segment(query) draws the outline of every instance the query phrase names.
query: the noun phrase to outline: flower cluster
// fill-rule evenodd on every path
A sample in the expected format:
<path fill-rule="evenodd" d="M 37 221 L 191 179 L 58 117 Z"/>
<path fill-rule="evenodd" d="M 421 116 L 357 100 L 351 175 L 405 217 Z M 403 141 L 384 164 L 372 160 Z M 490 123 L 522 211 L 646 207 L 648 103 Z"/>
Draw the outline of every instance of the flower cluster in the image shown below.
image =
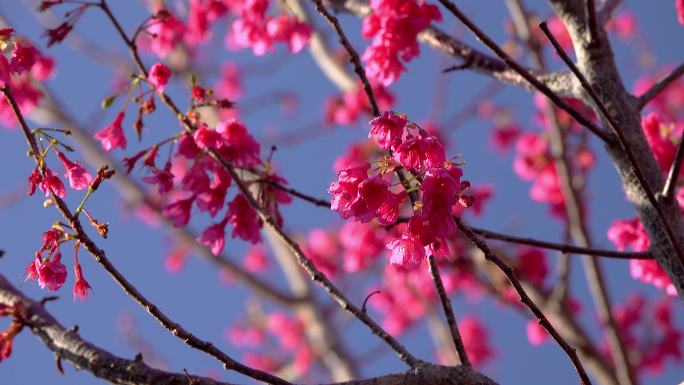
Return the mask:
<path fill-rule="evenodd" d="M 607 235 L 610 240 L 614 243 L 618 250 L 623 250 L 630 249 L 637 252 L 647 251 L 650 244 L 650 240 L 645 230 L 638 217 L 628 220 L 615 220 L 608 230 Z M 676 289 L 664 271 L 655 260 L 642 260 L 634 259 L 630 261 L 630 272 L 633 278 L 648 284 L 651 284 L 673 296 L 677 294 Z"/>
<path fill-rule="evenodd" d="M 266 14 L 270 5 L 270 0 L 249 0 L 239 3 L 234 11 L 239 15 L 232 23 L 226 42 L 229 48 L 251 48 L 255 55 L 262 56 L 273 50 L 275 42 L 286 43 L 289 49 L 293 54 L 299 52 L 307 45 L 312 33 L 311 27 L 307 24 L 298 20 L 294 17 L 284 14 L 273 16 Z"/>
<path fill-rule="evenodd" d="M 395 223 L 409 194 L 421 194 L 420 201 L 413 202 L 413 212 L 402 235 L 388 243 L 387 247 L 392 250 L 391 263 L 408 269 L 418 267 L 428 254 L 443 257 L 449 256 L 444 239 L 455 234 L 456 226 L 451 214 L 453 205 L 470 206 L 473 197 L 462 194 L 469 186 L 468 181 L 461 181 L 462 170 L 451 161 L 447 161 L 444 148 L 437 137 L 429 134 L 402 115 L 392 112 L 386 112 L 371 121 L 370 137 L 374 138 L 379 147 L 392 153 L 392 157 L 386 157 L 379 161 L 381 172 L 369 175 L 370 163 L 344 169 L 339 172 L 338 179 L 330 185 L 328 192 L 332 194 L 331 209 L 338 212 L 343 219 L 351 219 L 361 222 L 368 222 L 376 218 L 381 225 L 387 226 Z M 399 183 L 392 184 L 389 171 L 395 171 L 405 179 Z"/>
<path fill-rule="evenodd" d="M 251 349 L 242 356 L 246 364 L 256 369 L 267 371 L 276 371 L 291 362 L 296 373 L 301 376 L 309 372 L 314 361 L 313 351 L 308 340 L 303 322 L 298 318 L 279 312 L 268 314 L 250 315 L 250 319 L 232 325 L 227 331 L 226 335 L 229 342 L 234 346 Z M 272 340 L 277 343 L 277 349 L 261 350 L 253 350 L 257 347 L 267 345 L 268 340 Z"/>
<path fill-rule="evenodd" d="M 26 268 L 26 276 L 25 280 L 30 281 L 36 280 L 41 288 L 45 288 L 47 286 L 50 291 L 56 291 L 60 289 L 65 282 L 67 275 L 66 266 L 61 262 L 62 256 L 60 249 L 61 244 L 68 240 L 68 234 L 59 228 L 54 227 L 43 233 L 41 248 L 37 251 L 33 261 Z M 78 261 L 78 244 L 76 244 L 75 251 L 74 260 L 75 282 L 73 291 L 74 297 L 74 301 L 87 298 L 90 286 L 83 276 L 82 269 Z"/>
<path fill-rule="evenodd" d="M 345 125 L 350 125 L 356 122 L 365 114 L 370 110 L 370 104 L 366 93 L 361 84 L 359 84 L 356 90 L 346 92 L 341 95 L 327 100 L 325 104 L 324 120 L 326 124 Z M 388 89 L 382 85 L 374 84 L 372 88 L 380 109 L 385 110 L 389 109 L 395 104 L 395 99 Z"/>
<path fill-rule="evenodd" d="M 362 28 L 363 37 L 368 39 L 373 38 L 372 42 L 366 49 L 362 57 L 366 65 L 366 71 L 371 78 L 386 86 L 396 81 L 405 69 L 403 62 L 410 61 L 419 55 L 420 51 L 417 41 L 417 35 L 426 28 L 434 21 L 441 21 L 441 15 L 438 8 L 421 0 L 374 0 L 370 2 L 372 13 L 364 18 Z"/>
<path fill-rule="evenodd" d="M 682 339 L 682 331 L 677 329 L 673 315 L 672 302 L 666 299 L 660 299 L 650 302 L 639 294 L 628 297 L 625 303 L 614 308 L 613 312 L 615 320 L 630 357 L 634 358 L 636 371 L 643 372 L 660 373 L 669 359 L 680 363 L 684 357 L 680 347 Z"/>
<path fill-rule="evenodd" d="M 35 81 L 42 82 L 50 78 L 54 71 L 54 62 L 52 58 L 44 55 L 26 39 L 15 36 L 12 28 L 0 29 L 0 78 L 0 87 L 9 86 L 18 105 L 23 114 L 29 114 L 38 104 L 43 96 L 41 92 L 36 86 Z M 14 113 L 5 98 L 0 98 L 0 123 L 8 127 L 13 127 L 17 124 Z M 9 58 L 4 54 L 6 50 Z"/>

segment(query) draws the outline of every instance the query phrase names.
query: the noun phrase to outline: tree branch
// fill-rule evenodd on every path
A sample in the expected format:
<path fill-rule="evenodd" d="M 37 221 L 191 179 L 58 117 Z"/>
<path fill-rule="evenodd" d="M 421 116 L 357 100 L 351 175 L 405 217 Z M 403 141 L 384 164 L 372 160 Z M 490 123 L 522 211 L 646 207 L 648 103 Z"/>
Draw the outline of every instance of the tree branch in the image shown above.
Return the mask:
<path fill-rule="evenodd" d="M 8 281 L 5 277 L 0 274 L 0 304 L 11 306 L 19 306 L 26 316 L 21 320 L 44 344 L 60 358 L 71 362 L 77 369 L 89 371 L 94 375 L 114 384 L 135 385 L 141 384 L 170 385 L 186 385 L 190 380 L 193 385 L 231 385 L 227 383 L 184 373 L 171 373 L 149 367 L 141 360 L 129 360 L 114 355 L 80 338 L 77 331 L 65 329 L 53 316 L 49 314 L 41 304 L 26 297 Z"/>
<path fill-rule="evenodd" d="M 451 335 L 453 343 L 457 353 L 458 359 L 460 364 L 468 367 L 472 366 L 469 359 L 459 331 L 450 300 L 446 293 L 440 274 L 439 269 L 434 257 L 431 254 L 428 258 L 429 270 L 439 296 Z"/>
<path fill-rule="evenodd" d="M 551 100 L 556 105 L 565 111 L 579 123 L 587 128 L 598 137 L 606 143 L 612 143 L 613 139 L 609 134 L 592 122 L 578 111 L 563 100 L 559 95 L 554 92 L 545 84 L 518 63 L 500 47 L 487 35 L 478 27 L 450 0 L 439 0 L 442 5 L 446 8 L 470 30 L 484 44 L 493 51 L 513 70 L 534 86 L 537 90 L 541 92 Z"/>
<path fill-rule="evenodd" d="M 490 250 L 486 243 L 481 239 L 456 216 L 454 220 L 460 232 L 466 236 L 484 255 L 485 259 L 493 263 L 504 273 L 511 284 L 520 297 L 521 302 L 527 306 L 530 310 L 538 319 L 541 326 L 549 333 L 570 359 L 576 370 L 583 384 L 590 385 L 591 382 L 579 358 L 575 349 L 566 342 L 535 303 L 529 297 L 518 278 L 513 269 L 500 258 Z"/>
<path fill-rule="evenodd" d="M 51 193 L 51 197 L 55 206 L 65 219 L 75 233 L 76 239 L 92 254 L 94 258 L 124 290 L 128 296 L 132 298 L 149 313 L 159 321 L 167 330 L 190 346 L 206 353 L 224 364 L 224 368 L 236 371 L 258 380 L 270 382 L 281 385 L 290 385 L 290 383 L 268 373 L 254 369 L 237 362 L 210 342 L 201 340 L 185 329 L 179 324 L 174 322 L 138 291 L 111 263 L 105 255 L 104 251 L 98 248 L 84 230 L 80 221 L 70 210 L 64 201 L 59 197 Z M 35 138 L 27 124 L 11 92 L 9 86 L 5 86 L 2 90 L 18 122 L 25 137 L 37 166 L 42 174 L 45 174 L 45 164 L 40 158 L 40 153 Z"/>
<path fill-rule="evenodd" d="M 529 91 L 536 90 L 535 86 L 501 60 L 494 58 L 479 51 L 433 26 L 429 26 L 418 35 L 418 39 L 435 50 L 457 58 L 469 64 L 468 68 L 477 72 L 494 78 L 508 84 L 521 87 Z M 536 78 L 554 92 L 566 96 L 572 96 L 577 88 L 576 81 L 569 72 L 555 72 L 547 73 L 530 70 Z M 366 2 L 359 0 L 330 0 L 332 6 L 336 11 L 348 12 L 360 18 L 367 16 L 372 11 Z"/>
<path fill-rule="evenodd" d="M 470 227 L 475 233 L 489 239 L 493 239 L 506 242 L 522 244 L 547 249 L 555 250 L 566 253 L 604 257 L 618 259 L 640 259 L 645 260 L 652 259 L 651 255 L 646 252 L 623 252 L 583 247 L 576 246 L 569 244 L 551 242 L 524 237 L 519 237 L 507 234 L 500 233 L 476 227 Z"/>

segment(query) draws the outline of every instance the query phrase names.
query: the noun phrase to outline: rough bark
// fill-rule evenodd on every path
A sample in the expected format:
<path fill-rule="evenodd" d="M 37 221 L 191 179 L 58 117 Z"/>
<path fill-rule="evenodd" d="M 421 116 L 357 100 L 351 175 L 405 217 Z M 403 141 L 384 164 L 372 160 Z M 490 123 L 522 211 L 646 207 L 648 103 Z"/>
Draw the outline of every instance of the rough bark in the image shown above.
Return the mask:
<path fill-rule="evenodd" d="M 585 25 L 584 9 L 581 1 L 568 1 L 552 0 L 556 12 L 564 21 L 572 38 L 577 59 L 577 65 L 612 117 L 617 121 L 646 180 L 652 191 L 660 191 L 665 183 L 664 175 L 657 163 L 642 131 L 639 101 L 626 90 L 616 66 L 613 53 L 605 30 L 599 29 L 596 44 L 590 44 Z M 649 200 L 647 193 L 637 177 L 624 148 L 616 141 L 614 145 L 607 145 L 606 149 L 622 180 L 623 188 L 641 220 L 651 240 L 651 253 L 676 287 L 680 297 L 684 297 L 684 261 L 678 253 L 684 243 L 684 230 L 677 201 L 673 199 L 659 199 L 665 220 L 674 233 L 676 245 L 669 239 L 663 219 Z M 597 115 L 601 116 L 598 108 L 585 93 L 581 93 L 582 99 L 593 108 Z M 603 123 L 607 128 L 608 124 L 604 119 Z"/>

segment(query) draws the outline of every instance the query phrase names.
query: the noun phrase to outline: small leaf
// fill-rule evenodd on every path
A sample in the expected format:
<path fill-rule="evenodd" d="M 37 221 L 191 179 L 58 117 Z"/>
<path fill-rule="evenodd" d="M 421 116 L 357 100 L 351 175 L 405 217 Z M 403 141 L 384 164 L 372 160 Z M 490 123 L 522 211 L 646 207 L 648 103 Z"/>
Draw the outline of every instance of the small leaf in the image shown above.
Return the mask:
<path fill-rule="evenodd" d="M 118 96 L 118 94 L 114 94 L 116 95 L 112 95 L 104 99 L 101 103 L 101 107 L 102 109 L 106 109 L 112 105 L 112 104 Z"/>

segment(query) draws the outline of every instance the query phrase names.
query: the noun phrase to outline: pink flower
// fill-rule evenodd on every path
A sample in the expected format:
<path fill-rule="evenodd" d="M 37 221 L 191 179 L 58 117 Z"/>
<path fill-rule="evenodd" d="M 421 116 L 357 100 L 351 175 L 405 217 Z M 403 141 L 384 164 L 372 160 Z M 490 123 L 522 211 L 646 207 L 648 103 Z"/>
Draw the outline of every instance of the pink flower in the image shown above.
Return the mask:
<path fill-rule="evenodd" d="M 174 176 L 171 172 L 171 163 L 167 162 L 163 170 L 159 169 L 155 167 L 149 167 L 153 175 L 143 177 L 142 179 L 145 183 L 158 185 L 158 193 L 163 196 L 167 194 L 173 187 Z"/>
<path fill-rule="evenodd" d="M 636 217 L 630 220 L 615 220 L 607 232 L 608 239 L 611 240 L 620 251 L 630 248 L 635 251 L 639 252 L 648 250 L 650 243 L 648 236 L 638 217 Z"/>
<path fill-rule="evenodd" d="M 520 129 L 515 125 L 510 124 L 504 126 L 495 128 L 492 133 L 490 137 L 490 141 L 491 145 L 496 151 L 503 152 L 507 151 L 510 149 L 520 133 Z"/>
<path fill-rule="evenodd" d="M 352 221 L 348 221 L 343 226 L 339 234 L 339 238 L 343 251 L 343 257 L 344 261 L 343 266 L 345 272 L 354 272 L 361 271 L 371 266 L 373 262 L 379 255 L 385 247 L 384 238 L 384 231 L 371 225 Z"/>
<path fill-rule="evenodd" d="M 282 313 L 277 312 L 269 315 L 267 321 L 268 330 L 277 337 L 283 350 L 288 351 L 292 351 L 303 343 L 305 336 L 302 322 L 298 319 L 292 319 Z"/>
<path fill-rule="evenodd" d="M 150 48 L 154 54 L 160 57 L 164 57 L 170 53 L 181 40 L 185 29 L 184 24 L 174 15 L 167 10 L 160 10 L 154 18 L 153 22 L 149 23 L 147 30 L 152 38 L 150 44 Z"/>
<path fill-rule="evenodd" d="M 216 131 L 221 134 L 225 142 L 224 147 L 220 149 L 220 153 L 240 167 L 252 167 L 260 165 L 261 161 L 259 156 L 260 146 L 250 134 L 242 123 L 234 119 L 230 119 L 217 125 Z"/>
<path fill-rule="evenodd" d="M 647 251 L 650 245 L 650 240 L 645 230 L 638 217 L 631 220 L 615 220 L 608 230 L 608 237 L 620 251 L 630 248 L 634 251 Z M 651 284 L 671 295 L 676 295 L 676 289 L 663 269 L 653 260 L 640 260 L 634 259 L 630 261 L 630 273 L 633 278 L 648 284 Z"/>
<path fill-rule="evenodd" d="M 674 159 L 676 148 L 675 142 L 679 139 L 679 135 L 675 135 L 673 124 L 665 124 L 657 113 L 652 113 L 642 118 L 642 127 L 647 140 L 661 169 L 665 172 L 668 171 Z"/>
<path fill-rule="evenodd" d="M 224 141 L 220 133 L 215 130 L 211 129 L 207 126 L 203 124 L 200 128 L 196 130 L 193 136 L 195 143 L 200 149 L 218 149 L 224 146 Z"/>
<path fill-rule="evenodd" d="M 225 227 L 227 223 L 227 219 L 222 220 L 224 221 L 212 225 L 206 228 L 198 238 L 197 236 L 197 241 L 202 244 L 208 246 L 211 250 L 212 254 L 219 255 L 222 251 L 224 247 L 225 243 Z"/>
<path fill-rule="evenodd" d="M 533 284 L 537 286 L 543 286 L 546 277 L 548 273 L 548 267 L 546 263 L 546 257 L 543 251 L 537 248 L 523 247 L 518 250 L 518 265 L 517 267 L 521 275 L 528 279 Z"/>
<path fill-rule="evenodd" d="M 163 208 L 163 215 L 172 222 L 175 227 L 180 227 L 185 226 L 189 222 L 191 210 L 192 205 L 195 199 L 195 195 L 185 199 L 180 199 L 174 202 L 167 205 Z"/>
<path fill-rule="evenodd" d="M 42 192 L 44 192 L 47 198 L 51 193 L 63 199 L 66 195 L 66 191 L 64 186 L 62 182 L 57 175 L 57 174 L 52 171 L 46 167 L 44 171 L 45 175 L 40 182 L 39 187 Z"/>
<path fill-rule="evenodd" d="M 260 237 L 259 230 L 262 226 L 262 222 L 255 211 L 250 206 L 248 201 L 242 194 L 238 194 L 228 205 L 228 213 L 227 218 L 229 222 L 234 227 L 231 235 L 234 239 L 237 236 L 244 240 L 255 244 L 260 241 Z"/>
<path fill-rule="evenodd" d="M 370 121 L 371 129 L 369 133 L 369 137 L 374 137 L 379 146 L 384 150 L 388 150 L 392 147 L 401 143 L 402 136 L 407 122 L 405 117 L 402 117 L 391 111 L 388 111 Z"/>
<path fill-rule="evenodd" d="M 39 54 L 38 50 L 32 46 L 29 45 L 15 44 L 10 64 L 12 72 L 20 74 L 25 71 L 30 71 L 32 66 L 34 65 Z"/>
<path fill-rule="evenodd" d="M 487 331 L 480 321 L 473 316 L 467 316 L 458 322 L 458 325 L 467 354 L 471 362 L 475 366 L 480 366 L 491 360 L 494 356 L 494 352 L 490 344 Z"/>
<path fill-rule="evenodd" d="M 358 221 L 367 222 L 373 218 L 374 212 L 368 206 L 360 192 L 361 184 L 368 179 L 367 172 L 371 165 L 367 163 L 359 167 L 353 167 L 340 171 L 338 175 L 338 181 L 331 183 L 328 192 L 334 196 L 331 199 L 331 210 L 339 213 L 342 219 L 353 218 Z M 373 194 L 382 193 L 383 189 L 387 191 L 388 185 L 382 185 L 383 183 L 378 177 L 363 185 L 365 189 L 365 195 L 369 198 L 374 199 Z"/>
<path fill-rule="evenodd" d="M 451 165 L 447 168 L 433 168 L 428 170 L 421 184 L 421 190 L 423 194 L 422 202 L 423 200 L 422 218 L 429 223 L 430 228 L 435 235 L 439 237 L 445 237 L 453 235 L 455 232 L 456 226 L 452 216 L 452 207 L 457 201 L 462 189 L 462 184 L 460 179 L 463 174 L 462 170 L 455 166 Z"/>
<path fill-rule="evenodd" d="M 362 56 L 366 66 L 366 71 L 370 77 L 387 86 L 394 82 L 405 69 L 401 60 L 408 62 L 417 56 L 420 52 L 416 39 L 418 34 L 432 22 L 441 20 L 441 15 L 438 8 L 421 0 L 396 1 L 392 0 L 379 0 L 370 2 L 372 12 L 363 20 L 362 34 L 366 39 L 373 38 L 371 45 L 366 50 Z"/>
<path fill-rule="evenodd" d="M 86 169 L 77 162 L 73 162 L 68 159 L 61 151 L 57 151 L 57 155 L 60 160 L 63 164 L 66 170 L 66 172 L 64 176 L 68 178 L 71 188 L 75 190 L 81 190 L 88 187 L 92 180 L 92 176 L 88 173 Z"/>
<path fill-rule="evenodd" d="M 684 25 L 684 0 L 675 0 L 675 4 L 676 8 L 678 22 L 682 25 Z"/>
<path fill-rule="evenodd" d="M 219 81 L 214 87 L 217 95 L 223 98 L 226 98 L 230 100 L 234 100 L 239 99 L 242 94 L 242 84 L 240 76 L 240 68 L 234 63 L 230 62 L 226 62 L 221 65 Z"/>
<path fill-rule="evenodd" d="M 251 272 L 259 272 L 263 271 L 267 269 L 269 265 L 269 261 L 267 257 L 266 253 L 263 247 L 257 246 L 252 246 L 247 252 L 243 263 L 246 269 Z"/>
<path fill-rule="evenodd" d="M 41 184 L 42 180 L 42 177 L 39 172 L 38 169 L 34 169 L 28 178 L 28 196 L 32 196 L 35 192 L 37 187 Z"/>
<path fill-rule="evenodd" d="M 124 117 L 124 112 L 120 112 L 115 118 L 113 122 L 107 127 L 95 134 L 95 139 L 101 142 L 104 151 L 108 152 L 117 147 L 125 150 L 127 143 L 123 130 L 122 124 Z"/>
<path fill-rule="evenodd" d="M 165 64 L 159 62 L 154 64 L 151 68 L 149 73 L 148 80 L 158 93 L 163 93 L 170 77 L 171 77 L 171 72 Z"/>
<path fill-rule="evenodd" d="M 409 270 L 417 268 L 422 262 L 426 256 L 424 244 L 422 239 L 424 235 L 423 225 L 421 221 L 418 217 L 414 216 L 410 219 L 406 229 L 400 238 L 392 240 L 386 247 L 391 250 L 390 263 L 393 265 L 400 266 Z"/>
<path fill-rule="evenodd" d="M 75 282 L 73 290 L 74 303 L 77 299 L 81 300 L 87 299 L 89 291 L 92 290 L 89 284 L 83 276 L 82 272 L 81 265 L 75 262 L 74 267 L 75 277 Z"/>
<path fill-rule="evenodd" d="M 43 55 L 36 56 L 36 61 L 31 68 L 31 74 L 39 81 L 45 81 L 49 79 L 53 75 L 54 71 L 55 64 L 54 59 Z"/>
<path fill-rule="evenodd" d="M 446 154 L 443 146 L 435 136 L 425 136 L 421 135 L 408 138 L 395 149 L 394 158 L 404 167 L 408 169 L 421 172 L 434 167 L 444 167 L 446 160 Z"/>
<path fill-rule="evenodd" d="M 205 170 L 205 163 L 202 159 L 198 159 L 187 172 L 186 172 L 181 181 L 182 188 L 186 191 L 198 194 L 208 192 L 210 187 L 211 182 Z"/>
<path fill-rule="evenodd" d="M 47 284 L 49 291 L 57 291 L 64 284 L 67 274 L 66 267 L 61 262 L 61 253 L 57 252 L 44 261 L 37 257 L 34 261 L 35 269 L 39 286 L 44 289 Z M 27 279 L 30 279 L 27 275 Z"/>
<path fill-rule="evenodd" d="M 537 320 L 529 320 L 526 327 L 527 336 L 529 343 L 534 346 L 538 346 L 542 344 L 547 340 L 549 336 L 546 330 L 541 326 Z"/>

